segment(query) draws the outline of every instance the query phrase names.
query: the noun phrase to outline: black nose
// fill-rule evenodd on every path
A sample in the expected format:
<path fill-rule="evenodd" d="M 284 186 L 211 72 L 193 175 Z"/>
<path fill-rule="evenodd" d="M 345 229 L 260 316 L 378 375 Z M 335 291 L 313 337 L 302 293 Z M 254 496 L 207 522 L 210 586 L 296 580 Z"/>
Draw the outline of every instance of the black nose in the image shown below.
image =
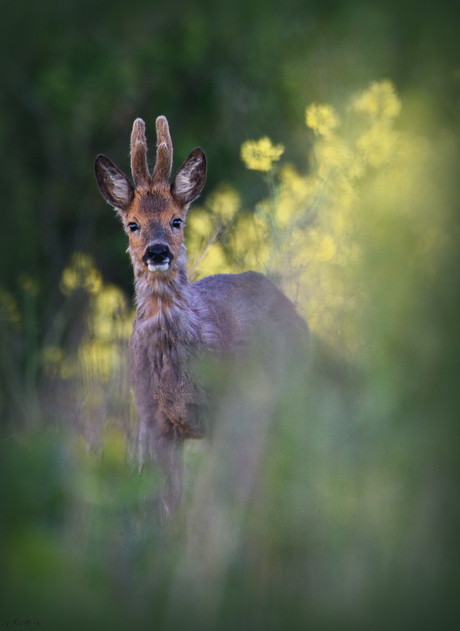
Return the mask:
<path fill-rule="evenodd" d="M 150 262 L 156 265 L 160 265 L 168 261 L 172 260 L 172 255 L 170 250 L 168 246 L 164 244 L 155 244 L 148 247 L 145 256 L 146 262 Z"/>

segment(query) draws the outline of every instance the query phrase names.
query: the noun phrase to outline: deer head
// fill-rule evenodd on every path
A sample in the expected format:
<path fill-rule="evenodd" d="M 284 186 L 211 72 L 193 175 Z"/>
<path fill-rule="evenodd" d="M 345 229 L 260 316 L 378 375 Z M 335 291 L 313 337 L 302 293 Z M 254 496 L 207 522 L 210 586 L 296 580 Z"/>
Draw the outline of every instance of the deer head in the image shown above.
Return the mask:
<path fill-rule="evenodd" d="M 180 168 L 170 185 L 169 180 L 172 168 L 173 150 L 167 119 L 161 115 L 156 121 L 157 139 L 157 155 L 153 175 L 150 174 L 147 161 L 147 145 L 144 120 L 137 118 L 134 123 L 131 138 L 131 169 L 134 182 L 134 188 L 127 177 L 104 155 L 98 155 L 95 165 L 97 183 L 102 196 L 116 209 L 120 216 L 129 239 L 129 249 L 136 276 L 154 275 L 154 277 L 175 275 L 185 258 L 184 234 L 185 218 L 190 204 L 202 191 L 206 178 L 206 156 L 200 147 L 195 148 Z"/>

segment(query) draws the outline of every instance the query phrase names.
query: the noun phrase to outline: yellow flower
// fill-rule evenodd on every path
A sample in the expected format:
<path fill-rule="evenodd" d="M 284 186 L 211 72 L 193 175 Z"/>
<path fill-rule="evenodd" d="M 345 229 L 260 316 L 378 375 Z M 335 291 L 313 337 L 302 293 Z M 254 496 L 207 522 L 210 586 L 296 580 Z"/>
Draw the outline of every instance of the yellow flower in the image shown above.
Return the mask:
<path fill-rule="evenodd" d="M 306 108 L 306 125 L 310 128 L 318 135 L 325 136 L 330 136 L 334 130 L 339 124 L 339 119 L 333 107 L 327 104 L 312 104 Z"/>
<path fill-rule="evenodd" d="M 304 204 L 314 195 L 318 187 L 319 183 L 318 179 L 314 176 L 306 176 L 299 174 L 293 165 L 287 164 L 281 171 L 279 176 L 280 182 L 280 191 L 282 195 L 288 195 L 299 204 Z"/>
<path fill-rule="evenodd" d="M 102 288 L 102 275 L 94 266 L 92 257 L 83 253 L 74 253 L 71 260 L 71 265 L 64 270 L 61 278 L 60 289 L 65 295 L 69 295 L 78 288 L 82 288 L 90 293 L 95 294 Z"/>
<path fill-rule="evenodd" d="M 193 268 L 193 263 L 201 254 L 209 241 L 215 230 L 215 227 L 212 219 L 209 213 L 200 208 L 194 208 L 187 220 L 186 241 L 189 261 Z"/>
<path fill-rule="evenodd" d="M 229 243 L 236 262 L 237 271 L 245 271 L 249 269 L 257 271 L 264 271 L 264 266 L 270 257 L 270 249 L 269 236 L 266 221 L 258 214 L 246 215 L 239 218 L 237 226 L 231 233 L 229 239 Z"/>
<path fill-rule="evenodd" d="M 396 149 L 398 140 L 398 134 L 389 128 L 389 125 L 380 123 L 374 125 L 366 132 L 359 137 L 355 145 L 362 151 L 365 158 L 371 166 L 378 167 L 390 161 Z"/>
<path fill-rule="evenodd" d="M 350 167 L 354 162 L 355 158 L 346 142 L 337 137 L 334 137 L 329 140 L 318 140 L 314 147 L 314 152 L 318 166 L 317 169 L 318 176 L 321 178 L 326 178 L 330 176 L 331 171 L 338 172 L 347 172 Z"/>
<path fill-rule="evenodd" d="M 129 318 L 126 302 L 123 292 L 118 288 L 112 285 L 105 285 L 95 297 L 92 304 L 91 323 L 92 333 L 98 341 L 110 343 L 118 338 L 127 337 L 130 335 Z"/>
<path fill-rule="evenodd" d="M 217 218 L 225 223 L 231 221 L 239 209 L 241 202 L 239 194 L 233 188 L 225 186 L 216 191 L 210 195 L 207 205 L 217 217 Z"/>
<path fill-rule="evenodd" d="M 330 235 L 325 234 L 320 237 L 318 235 L 318 242 L 313 257 L 318 261 L 329 261 L 335 256 L 337 249 L 336 245 L 334 241 Z"/>
<path fill-rule="evenodd" d="M 211 218 L 209 214 L 201 208 L 195 208 L 187 218 L 187 240 L 194 238 L 194 241 L 202 241 L 208 239 L 214 231 L 214 226 Z"/>
<path fill-rule="evenodd" d="M 249 140 L 243 143 L 241 150 L 241 158 L 248 169 L 255 170 L 263 172 L 267 172 L 271 170 L 274 162 L 280 158 L 284 151 L 284 145 L 273 145 L 272 141 L 267 137 L 263 137 L 258 141 Z"/>
<path fill-rule="evenodd" d="M 373 82 L 370 87 L 355 98 L 352 104 L 353 109 L 358 112 L 362 112 L 387 118 L 393 118 L 397 116 L 401 109 L 401 103 L 396 95 L 394 86 L 390 81 L 386 80 L 378 82 Z"/>
<path fill-rule="evenodd" d="M 285 165 L 280 173 L 279 180 L 280 180 L 279 193 L 276 197 L 275 210 L 276 223 L 279 228 L 285 228 L 294 222 L 302 214 L 302 210 L 310 203 L 318 187 L 318 180 L 313 177 L 300 175 L 292 165 Z M 273 212 L 269 209 L 268 212 Z"/>
<path fill-rule="evenodd" d="M 196 266 L 193 271 L 193 277 L 198 279 L 209 275 L 221 273 L 228 273 L 232 271 L 225 258 L 224 252 L 218 243 L 212 243 L 207 249 L 203 257 Z"/>

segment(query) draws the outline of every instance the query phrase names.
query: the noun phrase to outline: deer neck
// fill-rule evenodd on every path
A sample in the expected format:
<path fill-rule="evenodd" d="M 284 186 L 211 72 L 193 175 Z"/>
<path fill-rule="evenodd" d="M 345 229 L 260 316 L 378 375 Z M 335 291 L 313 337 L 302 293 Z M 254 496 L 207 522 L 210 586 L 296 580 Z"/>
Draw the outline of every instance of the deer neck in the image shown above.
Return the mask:
<path fill-rule="evenodd" d="M 175 266 L 168 275 L 156 275 L 146 270 L 140 271 L 137 275 L 135 284 L 137 309 L 136 318 L 139 326 L 161 331 L 167 338 L 200 338 L 199 325 L 194 311 L 191 307 L 191 290 L 192 286 L 188 278 L 185 251 L 180 256 Z"/>

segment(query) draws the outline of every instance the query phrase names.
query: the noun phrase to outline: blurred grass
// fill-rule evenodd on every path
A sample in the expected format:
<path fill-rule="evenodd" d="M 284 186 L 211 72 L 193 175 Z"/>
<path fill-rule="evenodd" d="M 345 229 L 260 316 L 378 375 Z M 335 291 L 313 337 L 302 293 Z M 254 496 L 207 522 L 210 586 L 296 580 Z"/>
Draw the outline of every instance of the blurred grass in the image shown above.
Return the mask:
<path fill-rule="evenodd" d="M 3 440 L 0 457 L 3 565 L 2 612 L 8 617 L 33 614 L 48 628 L 124 628 L 128 625 L 163 628 L 347 628 L 432 628 L 441 621 L 451 621 L 457 603 L 455 477 L 458 455 L 446 441 L 445 432 L 457 433 L 448 415 L 447 397 L 434 423 L 432 406 L 389 396 L 377 379 L 373 382 L 353 367 L 337 363 L 337 358 L 314 341 L 308 378 L 292 385 L 278 404 L 277 417 L 269 428 L 264 417 L 258 422 L 257 447 L 248 452 L 258 467 L 244 495 L 236 494 L 234 477 L 244 465 L 234 446 L 248 440 L 247 415 L 240 419 L 242 399 L 232 399 L 212 444 L 190 442 L 186 455 L 189 474 L 184 521 L 164 530 L 159 520 L 159 480 L 155 471 L 145 467 L 141 474 L 129 454 L 123 432 L 112 429 L 105 434 L 99 452 L 88 451 L 85 441 L 73 432 L 46 430 L 18 434 Z M 241 420 L 235 434 L 235 419 Z"/>

